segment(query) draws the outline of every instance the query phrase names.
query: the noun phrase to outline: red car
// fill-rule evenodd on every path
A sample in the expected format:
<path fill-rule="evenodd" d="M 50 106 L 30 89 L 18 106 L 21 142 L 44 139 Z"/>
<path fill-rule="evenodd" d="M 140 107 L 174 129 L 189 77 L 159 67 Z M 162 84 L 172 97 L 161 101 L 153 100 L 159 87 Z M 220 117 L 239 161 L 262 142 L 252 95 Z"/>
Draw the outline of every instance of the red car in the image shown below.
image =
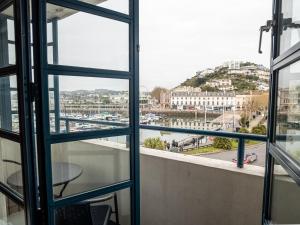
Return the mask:
<path fill-rule="evenodd" d="M 258 158 L 256 153 L 248 153 L 250 154 L 246 154 L 244 160 L 244 164 L 250 164 L 257 160 L 257 158 Z M 232 162 L 235 162 L 236 164 L 237 160 L 235 157 L 233 160 L 232 158 Z"/>

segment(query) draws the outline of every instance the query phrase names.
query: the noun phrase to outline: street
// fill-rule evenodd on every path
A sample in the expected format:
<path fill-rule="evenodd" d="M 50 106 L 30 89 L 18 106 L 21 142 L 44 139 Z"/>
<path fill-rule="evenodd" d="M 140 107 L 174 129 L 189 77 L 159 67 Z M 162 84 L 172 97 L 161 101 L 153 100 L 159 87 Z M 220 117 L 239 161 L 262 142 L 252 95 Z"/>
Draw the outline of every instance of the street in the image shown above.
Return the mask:
<path fill-rule="evenodd" d="M 257 160 L 250 165 L 255 165 L 264 167 L 265 163 L 265 158 L 266 144 L 264 143 L 260 143 L 254 145 L 246 146 L 245 152 L 245 156 L 248 153 L 256 153 L 257 155 Z M 232 159 L 237 158 L 237 151 L 222 151 L 224 152 L 208 154 L 201 155 L 201 157 L 213 158 L 214 159 L 219 159 L 227 161 L 232 161 Z"/>

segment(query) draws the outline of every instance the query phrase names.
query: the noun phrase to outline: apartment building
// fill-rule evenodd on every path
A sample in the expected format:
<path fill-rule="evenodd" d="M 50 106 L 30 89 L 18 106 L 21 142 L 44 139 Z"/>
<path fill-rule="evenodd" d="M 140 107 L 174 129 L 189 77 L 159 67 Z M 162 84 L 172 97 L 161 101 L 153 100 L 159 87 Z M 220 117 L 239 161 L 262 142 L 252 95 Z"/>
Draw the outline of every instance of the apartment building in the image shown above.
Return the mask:
<path fill-rule="evenodd" d="M 171 92 L 170 98 L 171 97 L 170 101 L 173 108 L 177 107 L 178 109 L 186 107 L 192 107 L 198 109 L 217 110 L 223 109 L 224 108 L 227 110 L 231 110 L 232 108 L 235 104 L 235 93 L 233 92 L 202 92 L 198 90 L 191 91 L 191 88 L 189 92 L 185 92 L 187 91 L 177 90 L 176 89 Z"/>

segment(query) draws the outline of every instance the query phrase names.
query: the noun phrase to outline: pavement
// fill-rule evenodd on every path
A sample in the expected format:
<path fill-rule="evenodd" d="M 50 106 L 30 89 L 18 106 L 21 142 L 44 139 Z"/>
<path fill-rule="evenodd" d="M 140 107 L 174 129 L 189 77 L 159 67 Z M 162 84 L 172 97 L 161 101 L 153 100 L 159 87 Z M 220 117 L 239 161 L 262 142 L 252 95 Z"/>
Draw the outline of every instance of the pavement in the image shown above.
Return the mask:
<path fill-rule="evenodd" d="M 248 153 L 256 153 L 257 155 L 257 160 L 250 165 L 255 165 L 264 167 L 265 166 L 265 162 L 266 144 L 264 143 L 260 143 L 253 145 L 245 146 L 245 155 Z M 237 159 L 237 151 L 235 150 L 233 151 L 224 151 L 222 152 L 209 154 L 201 155 L 201 157 L 203 157 L 215 159 L 219 159 L 227 161 L 232 161 L 233 158 Z"/>
<path fill-rule="evenodd" d="M 249 131 L 250 130 L 254 127 L 258 125 L 262 120 L 264 117 L 263 115 L 258 115 L 260 116 L 256 116 L 256 118 L 250 121 L 249 127 Z"/>

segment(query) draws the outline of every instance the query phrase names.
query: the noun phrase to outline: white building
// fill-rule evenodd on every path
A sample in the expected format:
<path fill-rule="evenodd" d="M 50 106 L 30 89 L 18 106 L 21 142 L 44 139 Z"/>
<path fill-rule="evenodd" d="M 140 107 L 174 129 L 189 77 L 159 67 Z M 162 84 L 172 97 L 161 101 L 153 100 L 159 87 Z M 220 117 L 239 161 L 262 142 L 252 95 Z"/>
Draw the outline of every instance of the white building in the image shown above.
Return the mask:
<path fill-rule="evenodd" d="M 215 72 L 215 70 L 213 69 L 207 68 L 207 69 L 200 71 L 196 72 L 196 76 L 199 78 L 203 78 L 207 75 Z"/>
<path fill-rule="evenodd" d="M 248 76 L 249 75 L 257 76 L 261 79 L 267 80 L 269 79 L 269 75 L 270 73 L 268 69 L 261 66 L 251 65 L 247 65 L 249 66 L 242 66 L 239 68 L 228 68 L 228 74 L 235 74 Z"/>
<path fill-rule="evenodd" d="M 236 94 L 235 103 L 236 109 L 239 110 L 243 109 L 243 108 L 246 104 L 251 99 L 251 95 L 241 94 L 237 95 Z"/>
<path fill-rule="evenodd" d="M 120 93 L 116 95 L 110 95 L 109 97 L 111 102 L 115 104 L 128 104 L 129 100 L 129 98 L 128 93 Z"/>
<path fill-rule="evenodd" d="M 227 61 L 229 62 L 225 62 L 223 65 L 223 67 L 228 67 L 229 70 L 239 70 L 240 68 L 240 66 L 242 62 L 240 61 Z"/>
<path fill-rule="evenodd" d="M 270 76 L 270 72 L 268 71 L 263 70 L 259 70 L 258 72 L 257 70 L 257 75 L 259 78 L 260 79 L 267 81 L 269 80 Z"/>
<path fill-rule="evenodd" d="M 148 92 L 142 92 L 141 91 L 139 100 L 140 108 L 150 108 L 157 105 L 157 100 L 151 97 L 151 94 Z"/>
<path fill-rule="evenodd" d="M 170 94 L 171 99 L 170 101 L 173 108 L 183 109 L 187 109 L 192 108 L 203 110 L 203 109 L 210 110 L 222 110 L 223 108 L 226 110 L 231 110 L 232 108 L 235 104 L 235 93 L 233 92 L 202 92 L 198 90 L 191 91 L 191 90 L 187 92 L 185 91 L 179 91 L 175 89 L 176 90 L 172 90 L 171 95 Z"/>
<path fill-rule="evenodd" d="M 259 91 L 268 91 L 269 89 L 269 85 L 265 83 L 260 83 L 257 88 Z"/>
<path fill-rule="evenodd" d="M 205 86 L 206 85 L 210 87 L 215 87 L 222 91 L 230 91 L 234 90 L 234 88 L 232 84 L 232 81 L 229 79 L 222 79 L 218 80 L 213 80 L 206 82 Z"/>

